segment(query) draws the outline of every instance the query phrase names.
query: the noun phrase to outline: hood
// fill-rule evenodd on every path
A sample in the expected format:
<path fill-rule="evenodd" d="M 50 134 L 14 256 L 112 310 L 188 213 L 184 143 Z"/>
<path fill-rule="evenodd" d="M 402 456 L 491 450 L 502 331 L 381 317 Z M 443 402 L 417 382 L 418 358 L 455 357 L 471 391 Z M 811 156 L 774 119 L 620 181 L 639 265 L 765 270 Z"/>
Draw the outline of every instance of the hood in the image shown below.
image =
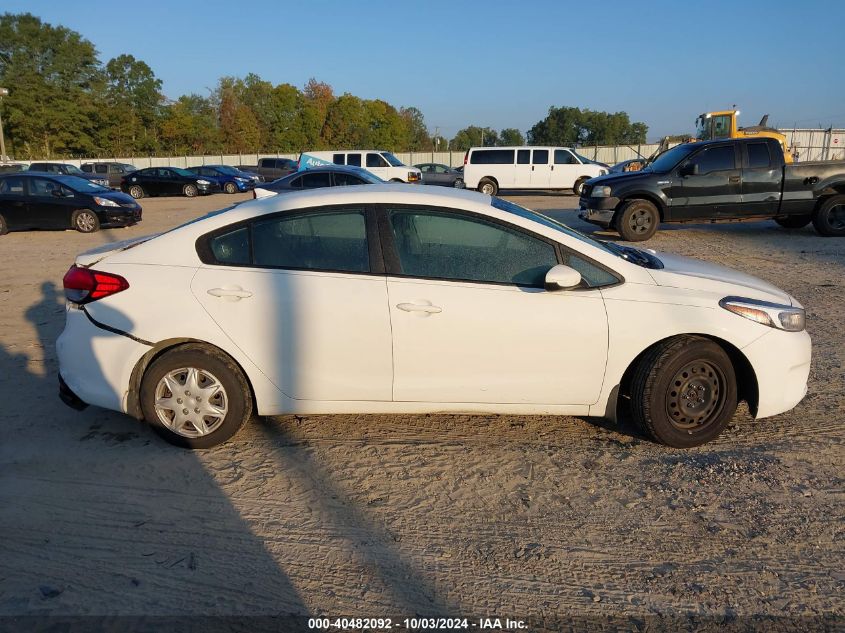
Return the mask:
<path fill-rule="evenodd" d="M 161 234 L 157 233 L 102 245 L 84 252 L 76 257 L 75 261 L 76 265 L 83 267 L 88 267 L 93 265 L 102 260 L 109 255 L 113 253 L 126 250 L 156 237 Z"/>
<path fill-rule="evenodd" d="M 140 206 L 138 202 L 128 194 L 118 191 L 108 190 L 110 191 L 96 192 L 90 195 L 111 200 L 120 204 L 123 206 L 127 205 Z"/>
<path fill-rule="evenodd" d="M 651 251 L 659 258 L 664 265 L 664 269 L 654 269 L 649 272 L 657 285 L 718 293 L 722 293 L 726 296 L 733 295 L 790 305 L 794 304 L 792 297 L 786 292 L 767 282 L 755 277 L 727 267 L 667 253 Z"/>
<path fill-rule="evenodd" d="M 620 182 L 624 181 L 626 185 L 641 180 L 648 180 L 652 178 L 654 174 L 646 168 L 644 170 L 632 172 L 613 172 L 600 176 L 595 177 L 590 179 L 589 183 L 594 186 L 602 185 L 611 186 Z"/>

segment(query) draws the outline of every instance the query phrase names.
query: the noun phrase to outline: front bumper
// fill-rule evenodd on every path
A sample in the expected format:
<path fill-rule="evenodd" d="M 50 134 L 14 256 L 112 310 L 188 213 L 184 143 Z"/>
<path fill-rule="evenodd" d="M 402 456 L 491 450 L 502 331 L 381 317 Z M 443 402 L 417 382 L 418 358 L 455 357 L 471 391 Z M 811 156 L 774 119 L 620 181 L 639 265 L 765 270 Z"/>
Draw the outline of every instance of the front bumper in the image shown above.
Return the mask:
<path fill-rule="evenodd" d="M 807 392 L 807 384 L 811 359 L 811 340 L 807 332 L 788 332 L 773 329 L 741 350 L 751 363 L 756 376 L 758 391 L 758 402 L 756 418 L 768 417 L 791 410 L 803 399 Z"/>
<path fill-rule="evenodd" d="M 101 211 L 101 223 L 113 226 L 129 226 L 141 221 L 142 217 L 142 209 L 139 207 L 136 209 L 118 212 L 112 209 Z"/>
<path fill-rule="evenodd" d="M 197 185 L 198 191 L 200 195 L 205 195 L 222 192 L 222 187 L 217 183 L 212 183 L 208 185 Z"/>
<path fill-rule="evenodd" d="M 234 181 L 239 191 L 242 192 L 250 191 L 255 188 L 256 184 L 255 180 L 250 180 L 247 182 Z"/>
<path fill-rule="evenodd" d="M 581 197 L 579 200 L 579 217 L 588 222 L 607 228 L 611 227 L 616 208 L 619 203 L 619 199 L 614 197 L 603 197 L 599 198 L 591 197 Z"/>
<path fill-rule="evenodd" d="M 89 406 L 75 394 L 66 383 L 60 373 L 58 377 L 59 385 L 59 397 L 66 405 L 78 411 L 83 410 Z"/>

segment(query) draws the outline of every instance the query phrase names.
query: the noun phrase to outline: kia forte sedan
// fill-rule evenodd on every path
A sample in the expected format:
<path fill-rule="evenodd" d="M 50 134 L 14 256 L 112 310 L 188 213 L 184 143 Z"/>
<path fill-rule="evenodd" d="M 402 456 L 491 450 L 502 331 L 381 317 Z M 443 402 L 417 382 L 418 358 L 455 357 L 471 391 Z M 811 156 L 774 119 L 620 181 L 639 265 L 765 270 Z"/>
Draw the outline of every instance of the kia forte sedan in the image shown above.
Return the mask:
<path fill-rule="evenodd" d="M 546 217 L 498 198 L 468 191 L 388 185 L 315 189 L 250 201 L 191 222 L 156 237 L 109 245 L 79 256 L 64 278 L 67 307 L 66 327 L 58 340 L 60 396 L 73 407 L 96 405 L 148 420 L 167 441 L 189 448 L 213 447 L 229 438 L 254 415 L 353 413 L 452 413 L 555 414 L 614 418 L 625 406 L 653 439 L 674 447 L 692 447 L 716 438 L 731 418 L 739 400 L 746 400 L 756 418 L 771 416 L 791 409 L 805 396 L 811 349 L 802 307 L 793 297 L 766 282 L 732 270 L 677 256 L 598 242 Z"/>

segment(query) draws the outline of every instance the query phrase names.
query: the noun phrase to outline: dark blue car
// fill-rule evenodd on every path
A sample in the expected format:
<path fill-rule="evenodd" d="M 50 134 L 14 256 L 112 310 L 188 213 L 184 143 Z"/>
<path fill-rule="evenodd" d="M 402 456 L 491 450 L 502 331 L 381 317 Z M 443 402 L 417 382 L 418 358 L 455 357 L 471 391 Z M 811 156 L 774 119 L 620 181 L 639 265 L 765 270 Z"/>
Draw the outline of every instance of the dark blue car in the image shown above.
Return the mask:
<path fill-rule="evenodd" d="M 234 167 L 223 165 L 207 165 L 188 168 L 188 171 L 218 183 L 223 191 L 230 194 L 252 190 L 255 186 L 257 180 L 255 175 L 244 172 Z"/>

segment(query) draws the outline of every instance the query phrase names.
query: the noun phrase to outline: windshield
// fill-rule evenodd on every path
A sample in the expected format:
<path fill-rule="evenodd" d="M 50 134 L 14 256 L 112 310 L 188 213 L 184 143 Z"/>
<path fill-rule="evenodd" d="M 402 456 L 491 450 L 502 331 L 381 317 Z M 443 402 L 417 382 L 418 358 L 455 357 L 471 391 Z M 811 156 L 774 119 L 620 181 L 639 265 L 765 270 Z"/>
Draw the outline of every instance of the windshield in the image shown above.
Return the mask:
<path fill-rule="evenodd" d="M 96 184 L 91 181 L 81 177 L 66 175 L 55 175 L 55 179 L 76 192 L 83 193 L 108 192 L 111 191 L 109 188 Z"/>
<path fill-rule="evenodd" d="M 695 150 L 695 145 L 691 143 L 685 143 L 677 146 L 659 155 L 649 164 L 648 169 L 654 172 L 663 173 L 669 172 L 672 169 L 691 153 Z"/>
<path fill-rule="evenodd" d="M 238 170 L 229 166 L 217 166 L 212 168 L 218 172 L 227 175 L 237 176 L 242 173 Z"/>
<path fill-rule="evenodd" d="M 699 140 L 708 140 L 710 137 L 709 126 L 710 128 L 710 118 L 706 117 L 702 115 L 697 119 L 696 124 L 696 138 Z"/>
<path fill-rule="evenodd" d="M 570 150 L 582 163 L 587 164 L 598 164 L 594 160 L 586 158 L 585 156 L 581 155 L 573 150 Z"/>
<path fill-rule="evenodd" d="M 82 170 L 77 167 L 73 165 L 65 165 L 67 174 L 76 175 L 83 175 L 84 173 Z"/>
<path fill-rule="evenodd" d="M 398 167 L 404 166 L 404 164 L 390 152 L 381 152 L 381 154 L 388 162 L 391 166 Z"/>

